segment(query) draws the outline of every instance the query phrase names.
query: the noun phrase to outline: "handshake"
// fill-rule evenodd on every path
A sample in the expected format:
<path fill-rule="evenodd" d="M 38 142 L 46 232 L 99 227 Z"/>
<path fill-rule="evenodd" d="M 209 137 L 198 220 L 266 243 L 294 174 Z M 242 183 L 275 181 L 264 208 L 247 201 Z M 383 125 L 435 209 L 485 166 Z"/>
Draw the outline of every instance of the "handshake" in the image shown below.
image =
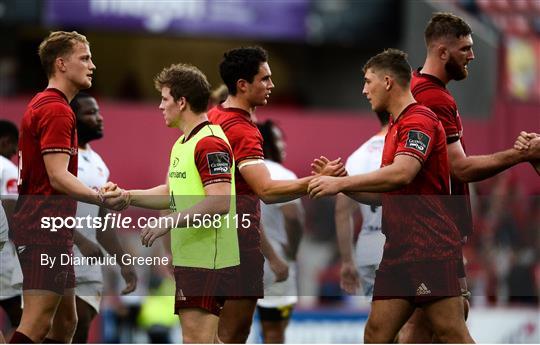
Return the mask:
<path fill-rule="evenodd" d="M 121 211 L 129 207 L 131 200 L 131 195 L 129 192 L 118 187 L 118 185 L 112 182 L 107 182 L 98 192 L 98 196 L 100 204 L 104 207 L 117 211 Z"/>
<path fill-rule="evenodd" d="M 523 161 L 529 161 L 533 166 L 540 176 L 540 134 L 534 133 L 529 133 L 522 131 L 516 140 L 514 144 L 514 149 L 520 151 L 523 155 Z"/>
<path fill-rule="evenodd" d="M 348 175 L 346 170 L 340 158 L 330 161 L 322 155 L 319 159 L 315 159 L 311 165 L 312 170 L 312 174 L 316 177 L 311 180 L 308 186 L 308 193 L 311 198 L 317 198 L 328 195 L 333 195 L 339 193 L 340 191 L 337 181 L 339 181 L 338 177 L 344 177 Z"/>

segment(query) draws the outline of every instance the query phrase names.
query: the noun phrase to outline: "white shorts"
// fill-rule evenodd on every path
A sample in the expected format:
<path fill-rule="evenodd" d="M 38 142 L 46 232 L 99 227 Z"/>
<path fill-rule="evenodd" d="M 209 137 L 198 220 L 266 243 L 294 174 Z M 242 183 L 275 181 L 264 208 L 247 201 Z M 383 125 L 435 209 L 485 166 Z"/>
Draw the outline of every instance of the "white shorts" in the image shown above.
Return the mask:
<path fill-rule="evenodd" d="M 376 271 L 379 265 L 368 265 L 364 266 L 359 266 L 357 267 L 359 274 L 359 278 L 361 286 L 361 292 L 363 296 L 369 297 L 373 297 L 373 291 L 375 279 Z"/>
<path fill-rule="evenodd" d="M 87 303 L 99 314 L 101 299 L 102 299 L 103 283 L 101 282 L 76 282 L 75 293 L 77 297 L 78 297 Z"/>
<path fill-rule="evenodd" d="M 0 300 L 11 298 L 18 295 L 22 295 L 21 285 L 14 286 L 13 277 L 16 274 L 21 271 L 20 265 L 15 250 L 13 243 L 11 241 L 7 241 L 3 249 L 0 253 Z"/>
<path fill-rule="evenodd" d="M 289 275 L 287 280 L 277 283 L 275 281 L 275 275 L 270 268 L 267 260 L 265 260 L 264 269 L 264 298 L 258 300 L 256 305 L 266 308 L 273 308 L 282 307 L 294 304 L 298 301 L 298 295 L 296 271 L 296 262 L 288 262 L 289 266 Z M 271 243 L 279 256 L 284 257 L 284 254 L 281 246 L 275 242 Z"/>

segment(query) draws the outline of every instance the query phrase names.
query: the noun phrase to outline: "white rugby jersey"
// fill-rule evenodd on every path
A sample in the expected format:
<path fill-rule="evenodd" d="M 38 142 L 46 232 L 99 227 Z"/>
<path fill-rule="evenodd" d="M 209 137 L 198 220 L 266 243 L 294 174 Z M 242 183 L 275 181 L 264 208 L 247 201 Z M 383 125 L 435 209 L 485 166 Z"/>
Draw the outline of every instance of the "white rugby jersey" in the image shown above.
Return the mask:
<path fill-rule="evenodd" d="M 383 249 L 385 241 L 385 237 L 381 230 L 382 207 L 374 207 L 359 203 L 363 221 L 360 234 L 356 244 L 356 261 L 358 266 L 372 265 L 379 264 L 382 259 Z M 384 135 L 376 135 L 372 137 L 351 154 L 347 160 L 345 167 L 349 175 L 355 175 L 367 173 L 376 170 L 380 168 L 384 144 Z"/>
<path fill-rule="evenodd" d="M 5 243 L 3 248 L 0 252 L 0 262 L 2 263 L 0 269 L 0 300 L 6 299 L 21 294 L 21 289 L 12 287 L 12 278 L 13 272 L 16 268 L 20 270 L 14 247 L 11 242 L 8 242 L 8 222 L 3 208 L 0 203 L 0 242 Z M 18 170 L 16 165 L 6 158 L 0 155 L 0 191 L 1 199 L 16 199 L 18 194 L 17 187 Z"/>
<path fill-rule="evenodd" d="M 100 156 L 88 146 L 86 150 L 79 148 L 78 153 L 78 179 L 82 181 L 85 185 L 93 189 L 97 190 L 107 183 L 109 176 L 109 170 Z M 85 266 L 75 265 L 76 283 L 97 281 L 101 283 L 102 279 L 101 267 L 97 265 L 89 266 Z M 78 201 L 76 217 L 84 217 L 89 216 L 94 217 L 98 217 L 99 211 L 99 206 Z M 77 229 L 81 234 L 93 242 L 97 244 L 96 234 L 96 230 L 92 228 Z M 83 257 L 78 247 L 74 245 L 73 250 L 75 256 Z M 111 228 L 104 231 L 114 231 Z"/>

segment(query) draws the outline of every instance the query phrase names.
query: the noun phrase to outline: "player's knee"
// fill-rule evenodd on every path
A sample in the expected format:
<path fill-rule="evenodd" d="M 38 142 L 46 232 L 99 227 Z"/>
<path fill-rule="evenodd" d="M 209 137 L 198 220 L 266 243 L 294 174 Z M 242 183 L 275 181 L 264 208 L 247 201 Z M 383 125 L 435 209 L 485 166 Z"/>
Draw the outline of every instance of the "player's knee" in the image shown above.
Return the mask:
<path fill-rule="evenodd" d="M 204 332 L 199 332 L 195 331 L 193 332 L 183 332 L 182 337 L 183 343 L 186 344 L 195 344 L 193 343 L 204 344 L 213 343 L 214 341 L 215 335 L 213 334 L 204 334 Z"/>
<path fill-rule="evenodd" d="M 43 341 L 46 337 L 52 327 L 52 319 L 48 322 L 43 320 L 37 320 L 34 322 L 30 322 L 21 325 L 20 329 L 22 333 L 27 334 L 31 338 L 39 343 Z"/>
<path fill-rule="evenodd" d="M 206 324 L 192 320 L 187 317 L 181 321 L 182 337 L 184 343 L 214 343 L 215 337 L 215 330 L 211 331 L 211 328 Z"/>
<path fill-rule="evenodd" d="M 64 336 L 67 338 L 72 339 L 73 335 L 74 335 L 77 328 L 78 318 L 76 313 L 74 311 L 73 313 L 69 312 L 71 313 L 66 313 L 62 315 L 62 316 L 58 321 L 59 324 L 54 326 L 57 329 L 62 330 L 62 333 L 66 335 Z"/>
<path fill-rule="evenodd" d="M 384 334 L 384 328 L 381 324 L 368 319 L 368 323 L 366 325 L 364 335 L 364 343 L 389 343 L 393 341 L 393 336 L 388 336 Z"/>

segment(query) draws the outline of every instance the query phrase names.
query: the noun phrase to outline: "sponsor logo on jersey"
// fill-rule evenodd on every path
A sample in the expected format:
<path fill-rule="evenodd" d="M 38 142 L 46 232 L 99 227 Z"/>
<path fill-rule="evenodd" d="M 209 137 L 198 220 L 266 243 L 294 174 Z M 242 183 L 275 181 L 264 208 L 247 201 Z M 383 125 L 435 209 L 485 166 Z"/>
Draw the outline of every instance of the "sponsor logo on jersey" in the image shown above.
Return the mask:
<path fill-rule="evenodd" d="M 408 132 L 408 136 L 405 147 L 413 149 L 419 152 L 423 155 L 425 155 L 431 139 L 428 135 L 420 131 L 415 130 L 411 130 Z"/>
<path fill-rule="evenodd" d="M 228 153 L 224 152 L 216 152 L 207 154 L 207 158 L 209 169 L 210 174 L 213 175 L 222 174 L 226 174 L 230 173 L 230 158 Z"/>
<path fill-rule="evenodd" d="M 431 289 L 430 291 L 424 283 L 421 283 L 418 287 L 416 293 L 416 295 L 427 295 L 431 294 Z"/>
<path fill-rule="evenodd" d="M 179 178 L 186 179 L 187 177 L 187 173 L 184 171 L 173 171 L 169 172 L 169 178 Z"/>

